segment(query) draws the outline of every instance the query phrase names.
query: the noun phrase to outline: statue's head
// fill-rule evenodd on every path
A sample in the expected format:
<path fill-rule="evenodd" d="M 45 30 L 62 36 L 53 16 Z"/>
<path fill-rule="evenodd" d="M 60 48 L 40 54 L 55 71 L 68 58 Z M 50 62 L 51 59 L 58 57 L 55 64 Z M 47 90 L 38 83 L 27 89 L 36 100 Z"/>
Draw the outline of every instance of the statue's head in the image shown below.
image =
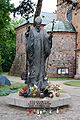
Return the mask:
<path fill-rule="evenodd" d="M 38 29 L 39 29 L 42 22 L 42 20 L 40 16 L 39 16 L 35 18 L 34 22 L 34 26 Z"/>

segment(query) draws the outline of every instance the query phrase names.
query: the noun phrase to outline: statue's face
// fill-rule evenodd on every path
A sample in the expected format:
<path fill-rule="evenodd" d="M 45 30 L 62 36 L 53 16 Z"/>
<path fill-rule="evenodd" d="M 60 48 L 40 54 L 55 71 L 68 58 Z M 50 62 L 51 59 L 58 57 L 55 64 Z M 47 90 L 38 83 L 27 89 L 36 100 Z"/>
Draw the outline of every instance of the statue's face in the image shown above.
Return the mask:
<path fill-rule="evenodd" d="M 41 17 L 39 15 L 35 20 L 35 25 L 37 29 L 39 29 L 41 25 L 42 21 Z"/>
<path fill-rule="evenodd" d="M 35 25 L 37 29 L 39 29 L 41 25 L 41 23 L 36 23 Z"/>

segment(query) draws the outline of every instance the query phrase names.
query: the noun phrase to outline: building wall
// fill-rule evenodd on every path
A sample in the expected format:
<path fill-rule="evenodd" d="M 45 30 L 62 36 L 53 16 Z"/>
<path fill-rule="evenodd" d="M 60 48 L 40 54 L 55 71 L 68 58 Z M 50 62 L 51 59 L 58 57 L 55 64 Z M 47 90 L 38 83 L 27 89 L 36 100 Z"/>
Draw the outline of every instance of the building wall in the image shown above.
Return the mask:
<path fill-rule="evenodd" d="M 13 76 L 17 75 L 15 76 L 21 76 L 22 73 L 26 71 L 26 41 L 25 37 L 26 25 L 23 26 L 16 29 L 16 55 L 13 63 L 9 73 L 11 75 L 15 75 Z"/>
<path fill-rule="evenodd" d="M 73 77 L 75 72 L 75 43 L 76 37 L 75 33 L 58 32 L 57 32 L 56 31 L 53 35 L 52 48 L 51 53 L 49 58 L 48 71 L 48 75 L 52 77 L 52 76 L 55 77 L 61 77 L 65 76 L 69 77 Z M 69 72 L 69 73 L 65 75 L 64 73 L 62 74 L 57 74 L 58 71 L 56 71 L 60 68 L 66 68 L 64 69 L 68 68 Z"/>
<path fill-rule="evenodd" d="M 57 0 L 57 19 L 59 20 L 63 20 L 61 21 L 66 20 L 66 15 L 67 7 L 65 3 L 63 3 L 63 0 Z"/>
<path fill-rule="evenodd" d="M 74 10 L 73 11 L 72 22 L 76 30 L 77 34 L 76 42 L 76 46 L 77 48 L 75 49 L 80 49 L 80 0 L 78 0 L 78 4 Z M 75 78 L 79 77 L 80 79 L 80 76 L 77 76 L 77 74 L 80 74 L 80 50 L 76 50 L 76 77 Z"/>
<path fill-rule="evenodd" d="M 79 49 L 79 50 L 76 50 L 76 74 L 77 74 L 80 74 L 80 5 L 80 0 L 77 0 L 78 2 L 77 6 L 73 9 L 72 14 L 72 24 L 73 24 L 75 28 L 77 33 L 76 40 L 76 49 Z M 58 19 L 60 19 L 64 20 L 65 19 L 65 15 L 67 11 L 67 7 L 66 5 L 63 9 L 62 7 L 64 4 L 57 6 L 57 11 Z M 61 0 L 57 0 L 57 1 L 59 4 Z M 79 77 L 80 79 L 80 76 L 78 76 Z M 77 79 L 77 75 L 76 76 Z M 59 13 L 59 11 L 60 11 L 60 12 Z M 63 16 L 63 17 L 62 18 L 62 16 Z"/>
<path fill-rule="evenodd" d="M 80 74 L 80 51 L 77 51 L 76 54 L 76 74 L 79 74 Z M 77 76 L 78 75 L 76 75 L 76 76 Z M 79 77 L 80 77 L 80 76 L 79 75 Z"/>
<path fill-rule="evenodd" d="M 76 30 L 77 34 L 77 48 L 80 48 L 80 9 L 76 11 L 75 9 L 73 12 L 73 17 L 72 22 Z"/>

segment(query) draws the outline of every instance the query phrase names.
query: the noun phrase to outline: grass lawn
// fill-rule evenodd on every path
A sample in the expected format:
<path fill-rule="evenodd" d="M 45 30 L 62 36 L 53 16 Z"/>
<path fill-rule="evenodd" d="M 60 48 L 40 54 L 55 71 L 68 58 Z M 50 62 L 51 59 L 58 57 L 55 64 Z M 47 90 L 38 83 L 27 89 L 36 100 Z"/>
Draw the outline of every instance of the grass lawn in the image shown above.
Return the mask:
<path fill-rule="evenodd" d="M 47 79 L 53 81 L 57 81 L 68 80 L 74 80 L 71 78 L 49 78 Z"/>
<path fill-rule="evenodd" d="M 63 84 L 67 85 L 72 86 L 80 87 L 80 81 L 76 80 L 74 81 L 66 82 Z"/>

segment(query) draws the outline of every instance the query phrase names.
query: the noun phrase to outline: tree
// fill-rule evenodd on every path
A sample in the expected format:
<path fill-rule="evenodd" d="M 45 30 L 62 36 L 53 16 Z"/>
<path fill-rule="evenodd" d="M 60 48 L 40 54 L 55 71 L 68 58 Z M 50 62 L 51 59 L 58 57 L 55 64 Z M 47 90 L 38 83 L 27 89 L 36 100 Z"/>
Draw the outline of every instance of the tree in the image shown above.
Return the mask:
<path fill-rule="evenodd" d="M 6 36 L 2 38 L 5 40 L 2 41 L 0 45 L 1 57 L 2 60 L 1 65 L 4 72 L 8 72 L 10 69 L 14 60 L 16 51 L 16 35 L 15 28 L 20 25 L 20 24 L 24 22 L 24 19 L 21 19 L 17 21 L 13 20 L 11 20 L 7 26 L 6 24 L 5 30 L 4 28 L 3 35 Z"/>
<path fill-rule="evenodd" d="M 28 20 L 31 16 L 30 17 L 31 12 L 33 15 L 34 9 L 35 4 L 32 2 L 30 1 L 32 0 L 23 0 L 17 8 L 15 8 L 13 12 L 14 12 L 14 17 L 16 13 L 21 15 L 23 17 L 28 21 Z M 35 13 L 34 18 L 35 20 L 35 17 L 39 16 L 41 12 L 42 4 L 43 0 L 38 0 Z"/>
<path fill-rule="evenodd" d="M 10 0 L 0 0 L 0 29 L 3 29 L 6 25 L 7 24 L 9 23 L 10 19 L 9 14 L 10 16 L 10 12 L 11 12 L 13 8 L 13 4 L 10 4 Z"/>
<path fill-rule="evenodd" d="M 41 12 L 42 4 L 43 0 L 38 0 L 36 9 L 34 17 L 34 19 L 38 16 L 39 16 Z"/>
<path fill-rule="evenodd" d="M 13 4 L 10 4 L 10 0 L 0 0 L 0 43 L 4 41 L 5 37 L 5 29 L 7 25 L 8 25 L 10 20 L 10 16 L 9 15 L 13 8 Z M 4 33 L 4 34 L 3 35 L 3 33 Z"/>
<path fill-rule="evenodd" d="M 2 57 L 2 53 L 3 51 L 2 50 L 4 45 L 4 48 L 5 48 L 6 39 L 8 34 L 6 33 L 8 32 L 7 29 L 8 29 L 7 25 L 9 25 L 10 17 L 9 18 L 10 10 L 11 12 L 13 8 L 13 4 L 10 4 L 10 0 L 0 0 L 0 69 L 3 69 L 1 68 L 4 61 Z M 4 50 L 5 50 L 6 49 L 4 49 Z"/>
<path fill-rule="evenodd" d="M 0 43 L 4 41 L 5 35 L 5 29 L 8 24 L 9 24 L 10 18 L 9 13 L 10 15 L 10 10 L 11 12 L 13 8 L 13 4 L 10 4 L 10 0 L 0 0 Z M 4 33 L 4 34 L 3 35 L 3 33 Z"/>
<path fill-rule="evenodd" d="M 13 60 L 15 56 L 16 41 L 16 39 L 15 28 L 11 22 L 9 23 L 11 24 L 7 25 L 6 26 L 2 33 L 3 35 L 2 36 L 2 40 L 0 44 L 1 54 L 1 58 L 3 59 L 2 66 L 3 71 L 6 71 L 4 72 L 9 71 L 10 68 Z"/>
<path fill-rule="evenodd" d="M 0 75 L 2 71 L 2 66 L 1 66 L 3 62 L 3 60 L 0 54 Z"/>

